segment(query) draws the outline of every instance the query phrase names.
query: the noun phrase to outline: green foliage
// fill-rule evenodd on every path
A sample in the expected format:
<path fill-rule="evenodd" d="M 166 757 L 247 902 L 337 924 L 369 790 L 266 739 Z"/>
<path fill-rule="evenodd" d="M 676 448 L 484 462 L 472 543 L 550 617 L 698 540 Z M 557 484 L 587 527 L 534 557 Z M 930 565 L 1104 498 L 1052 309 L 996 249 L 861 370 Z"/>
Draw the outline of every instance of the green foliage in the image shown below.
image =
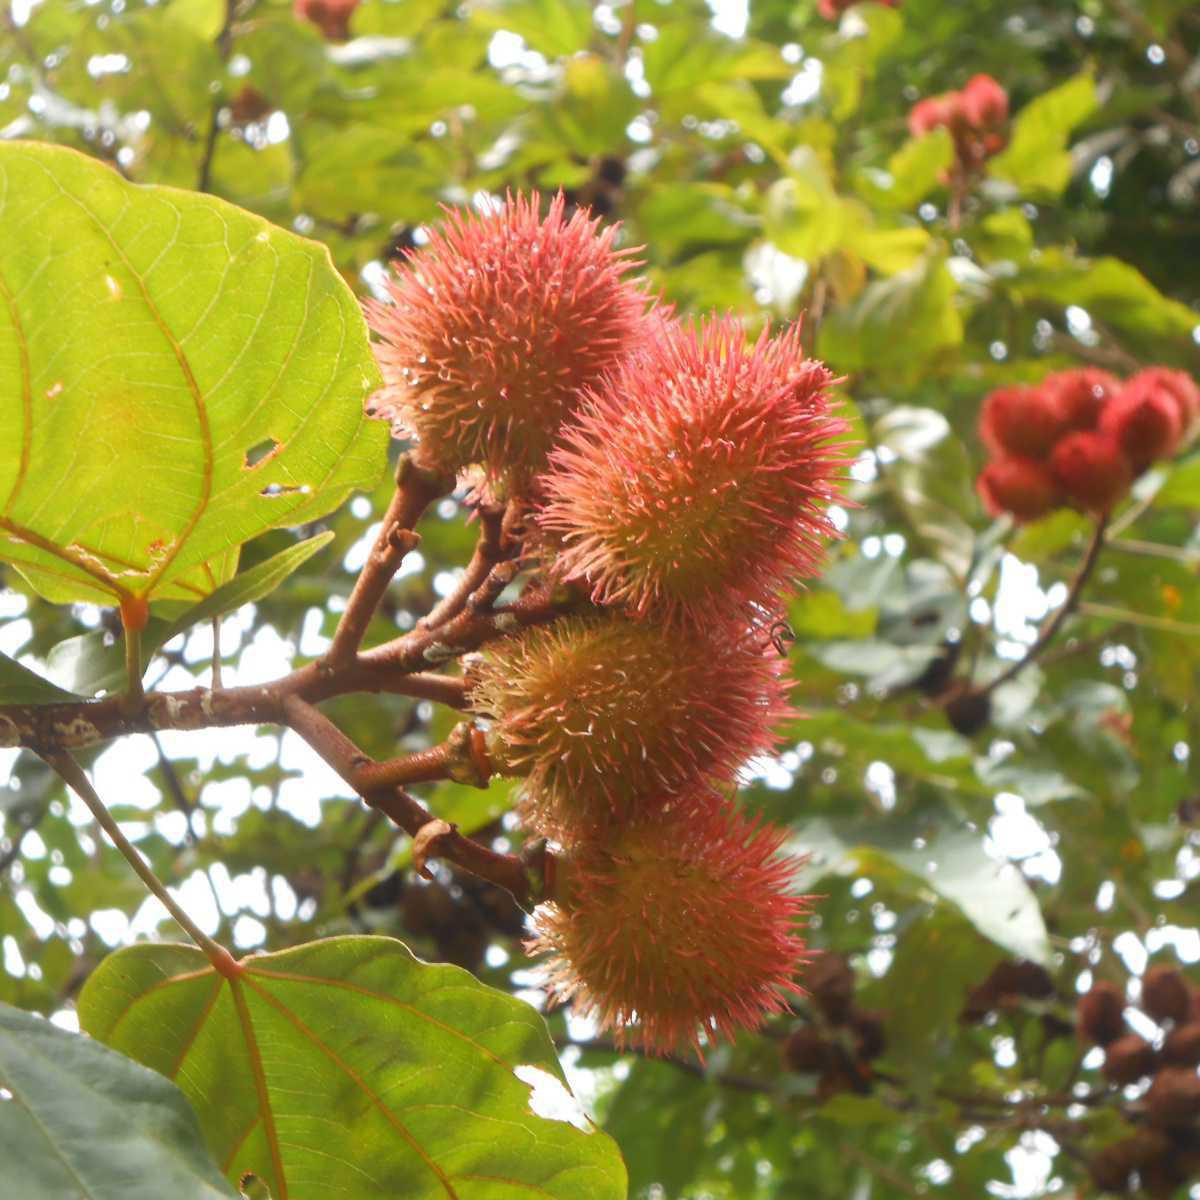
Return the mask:
<path fill-rule="evenodd" d="M 0 1004 L 0 1084 L 8 1093 L 0 1107 L 0 1146 L 5 1158 L 5 1187 L 24 1200 L 50 1200 L 69 1195 L 85 1200 L 151 1200 L 171 1192 L 206 1200 L 234 1196 L 204 1146 L 194 1114 L 177 1088 L 158 1075 L 87 1039 L 67 1033 L 31 1015 Z"/>
<path fill-rule="evenodd" d="M 859 1007 L 882 1011 L 888 1047 L 858 1075 L 790 1071 L 779 1048 L 794 1028 L 816 1028 L 854 1062 L 854 1034 L 801 997 L 792 1015 L 696 1061 L 645 1061 L 552 1016 L 550 1030 L 605 1135 L 535 1116 L 520 1064 L 560 1077 L 542 1018 L 511 995 L 531 987 L 519 909 L 465 875 L 417 878 L 411 843 L 271 728 L 140 739 L 87 755 L 122 826 L 155 872 L 196 907 L 217 891 L 206 926 L 222 944 L 261 951 L 232 986 L 191 950 L 134 942 L 158 931 L 139 884 L 38 758 L 0 759 L 0 1002 L 44 1013 L 77 1010 L 94 1035 L 178 1081 L 230 1181 L 249 1168 L 278 1200 L 286 1194 L 446 1195 L 423 1156 L 484 1177 L 460 1196 L 624 1196 L 620 1149 L 635 1200 L 895 1200 L 916 1194 L 1002 1195 L 1022 1136 L 1065 1194 L 1089 1194 L 1088 1159 L 1141 1118 L 1137 1103 L 1107 1085 L 1070 1030 L 1073 997 L 1093 977 L 1125 984 L 1146 955 L 1195 970 L 1195 845 L 1200 787 L 1199 459 L 1194 445 L 1139 480 L 1077 609 L 1047 651 L 993 695 L 982 725 L 951 729 L 947 689 L 990 680 L 1014 662 L 1079 569 L 1092 522 L 1068 509 L 1021 529 L 988 517 L 975 495 L 978 405 L 989 389 L 1089 363 L 1126 375 L 1149 363 L 1200 371 L 1195 254 L 1198 14 L 1182 0 L 863 3 L 829 23 L 811 0 L 751 0 L 743 36 L 724 34 L 702 0 L 608 8 L 570 0 L 507 0 L 458 7 L 433 0 L 363 0 L 344 45 L 329 43 L 282 0 L 40 3 L 0 14 L 0 558 L 0 705 L 41 704 L 119 690 L 126 674 L 113 605 L 124 590 L 154 600 L 143 643 L 148 688 L 211 684 L 210 618 L 222 616 L 221 666 L 246 686 L 311 659 L 328 643 L 393 484 L 383 480 L 385 427 L 362 419 L 361 399 L 377 382 L 357 304 L 445 204 L 558 186 L 623 228 L 666 300 L 692 311 L 736 306 L 752 329 L 806 315 L 805 340 L 840 374 L 858 448 L 841 546 L 789 607 L 797 705 L 776 761 L 753 765 L 743 804 L 791 827 L 791 845 L 810 855 L 814 949 L 850 956 Z M 174 1089 L 107 1050 L 4 1011 L 0 1069 L 53 1041 L 34 1073 L 49 1116 L 96 1122 L 78 1149 L 120 1142 L 145 1171 L 100 1195 L 224 1194 Z M 909 135 L 907 109 L 984 71 L 1010 92 L 1008 145 L 956 191 L 952 137 Z M 368 632 L 369 645 L 412 626 L 469 558 L 475 534 L 446 500 Z M 360 747 L 381 759 L 439 743 L 455 719 L 409 697 L 340 697 L 325 710 Z M 515 848 L 514 787 L 442 781 L 420 793 L 433 813 L 498 848 Z M 1055 994 L 1003 1004 L 979 1025 L 960 1020 L 966 998 L 1003 954 L 1045 962 Z M 17 1108 L 0 1102 L 6 1168 L 49 1169 Z M 122 1078 L 120 1104 L 79 1099 L 85 1083 Z M 147 1104 L 189 1157 L 163 1153 Z M 22 1198 L 63 1188 L 15 1176 Z M 185 1160 L 205 1182 L 175 1183 Z"/>

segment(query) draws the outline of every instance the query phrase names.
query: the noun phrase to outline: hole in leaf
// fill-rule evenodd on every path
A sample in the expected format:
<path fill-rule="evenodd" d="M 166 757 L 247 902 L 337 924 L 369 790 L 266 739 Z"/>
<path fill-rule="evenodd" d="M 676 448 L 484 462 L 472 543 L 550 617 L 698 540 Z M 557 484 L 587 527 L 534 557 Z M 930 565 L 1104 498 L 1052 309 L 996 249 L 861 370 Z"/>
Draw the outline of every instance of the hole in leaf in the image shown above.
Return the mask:
<path fill-rule="evenodd" d="M 272 438 L 266 438 L 247 450 L 245 454 L 244 468 L 248 470 L 255 468 L 272 456 L 280 449 L 280 443 Z"/>
<path fill-rule="evenodd" d="M 272 1200 L 272 1195 L 266 1183 L 251 1172 L 246 1172 L 239 1180 L 239 1191 L 244 1200 Z"/>
<path fill-rule="evenodd" d="M 586 1132 L 592 1132 L 594 1128 L 578 1101 L 559 1079 L 541 1068 L 527 1064 L 514 1067 L 514 1074 L 531 1088 L 529 1102 L 530 1112 L 542 1118 L 566 1122 Z"/>
<path fill-rule="evenodd" d="M 271 498 L 296 494 L 305 495 L 310 494 L 312 489 L 309 485 L 291 485 L 271 484 L 261 490 L 259 494 L 264 497 Z"/>

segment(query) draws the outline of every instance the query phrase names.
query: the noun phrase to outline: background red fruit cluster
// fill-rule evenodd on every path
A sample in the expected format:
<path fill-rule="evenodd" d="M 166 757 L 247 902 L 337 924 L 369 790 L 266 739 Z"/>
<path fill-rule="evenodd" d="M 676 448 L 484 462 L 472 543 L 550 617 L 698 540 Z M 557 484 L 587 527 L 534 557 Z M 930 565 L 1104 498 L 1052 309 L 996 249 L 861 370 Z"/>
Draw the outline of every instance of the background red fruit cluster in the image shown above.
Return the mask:
<path fill-rule="evenodd" d="M 349 26 L 350 18 L 358 6 L 360 0 L 294 0 L 294 14 L 297 18 L 310 22 L 318 28 L 327 41 L 335 42 L 348 40 L 350 36 Z"/>
<path fill-rule="evenodd" d="M 831 20 L 837 19 L 841 14 L 862 0 L 820 0 L 819 12 L 822 17 Z M 900 0 L 876 0 L 876 2 L 888 7 L 898 7 Z"/>
<path fill-rule="evenodd" d="M 1009 114 L 1008 94 L 1002 85 L 989 75 L 977 74 L 960 90 L 922 99 L 910 111 L 908 121 L 910 132 L 918 138 L 938 128 L 946 128 L 953 138 L 960 170 L 969 171 L 977 169 L 989 158 L 1003 149 L 1007 141 L 1004 130 Z"/>
<path fill-rule="evenodd" d="M 1020 521 L 1034 520 L 1065 504 L 1093 513 L 1104 513 L 1123 497 L 1134 479 L 1156 461 L 1172 457 L 1200 426 L 1200 390 L 1189 376 L 1178 371 L 1153 366 L 1122 382 L 1105 371 L 1087 368 L 1051 374 L 1038 385 L 1001 388 L 986 396 L 980 416 L 979 433 L 992 458 L 978 478 L 978 490 L 990 513 L 1008 513 Z"/>

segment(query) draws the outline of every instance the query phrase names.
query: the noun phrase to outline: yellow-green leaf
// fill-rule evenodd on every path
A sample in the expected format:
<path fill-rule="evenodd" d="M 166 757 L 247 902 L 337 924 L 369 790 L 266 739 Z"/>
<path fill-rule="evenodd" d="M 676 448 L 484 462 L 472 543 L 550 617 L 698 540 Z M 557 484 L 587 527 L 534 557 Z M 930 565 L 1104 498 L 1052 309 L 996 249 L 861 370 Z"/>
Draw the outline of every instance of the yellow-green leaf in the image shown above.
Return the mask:
<path fill-rule="evenodd" d="M 112 602 L 127 593 L 158 599 L 201 599 L 234 574 L 238 546 L 270 528 L 307 522 L 337 507 L 353 489 L 373 486 L 384 468 L 387 428 L 364 417 L 363 403 L 378 381 L 358 303 L 331 265 L 327 250 L 210 196 L 130 184 L 105 165 L 66 149 L 31 143 L 0 143 L 0 391 L 7 398 L 0 408 L 0 557 L 14 564 L 38 591 L 51 600 Z"/>
<path fill-rule="evenodd" d="M 322 1200 L 341 1194 L 365 1200 L 626 1200 L 626 1175 L 614 1142 L 598 1131 L 570 1123 L 572 1105 L 543 1018 L 527 1004 L 483 985 L 458 967 L 422 964 L 398 941 L 381 937 L 340 937 L 242 960 L 242 974 L 231 980 L 217 973 L 198 950 L 179 945 L 138 945 L 110 955 L 89 979 L 79 999 L 80 1021 L 90 1034 L 177 1081 L 196 1109 L 208 1145 L 231 1181 L 252 1171 L 278 1200 Z"/>

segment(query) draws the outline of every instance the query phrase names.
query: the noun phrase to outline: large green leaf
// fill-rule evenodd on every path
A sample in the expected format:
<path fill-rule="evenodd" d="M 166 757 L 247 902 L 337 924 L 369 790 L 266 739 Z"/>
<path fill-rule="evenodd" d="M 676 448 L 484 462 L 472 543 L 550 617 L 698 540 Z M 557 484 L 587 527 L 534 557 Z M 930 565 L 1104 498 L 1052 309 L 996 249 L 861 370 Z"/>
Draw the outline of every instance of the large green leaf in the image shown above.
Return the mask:
<path fill-rule="evenodd" d="M 853 868 L 868 873 L 889 869 L 902 871 L 910 880 L 951 902 L 983 936 L 1018 956 L 1044 963 L 1051 957 L 1047 933 L 1038 902 L 1020 871 L 1008 862 L 994 858 L 986 851 L 981 834 L 945 818 L 928 822 L 906 815 L 883 822 L 831 822 L 820 818 L 797 828 L 794 847 L 812 856 L 802 886 L 810 887 L 823 877 Z"/>
<path fill-rule="evenodd" d="M 387 429 L 364 417 L 363 402 L 378 381 L 358 303 L 333 269 L 326 250 L 209 196 L 131 185 L 94 160 L 60 148 L 13 141 L 0 148 L 0 393 L 10 398 L 0 408 L 0 556 L 14 563 L 40 592 L 54 601 L 99 600 L 110 603 L 124 592 L 155 598 L 201 599 L 234 573 L 237 547 L 268 528 L 310 520 L 338 506 L 352 489 L 371 486 L 384 468 Z"/>
<path fill-rule="evenodd" d="M 214 1200 L 235 1195 L 204 1148 L 195 1116 L 177 1087 L 162 1076 L 85 1037 L 67 1033 L 43 1019 L 0 1004 L 0 1084 L 12 1097 L 0 1103 L 0 1158 L 3 1162 L 3 1194 L 15 1200 L 154 1200 L 173 1195 L 190 1200 Z"/>
<path fill-rule="evenodd" d="M 838 371 L 870 370 L 888 379 L 889 386 L 895 386 L 897 379 L 912 383 L 936 358 L 945 359 L 947 350 L 963 341 L 963 322 L 955 304 L 958 289 L 942 255 L 934 253 L 913 268 L 870 284 L 851 305 L 835 310 L 822 324 L 818 344 L 820 356 Z"/>
<path fill-rule="evenodd" d="M 342 1194 L 361 1200 L 492 1200 L 529 1195 L 563 1200 L 625 1200 L 626 1175 L 615 1146 L 605 1135 L 535 1114 L 543 1092 L 568 1100 L 544 1020 L 532 1007 L 483 985 L 460 968 L 422 964 L 398 941 L 377 937 L 342 937 L 243 960 L 243 974 L 231 981 L 216 973 L 199 951 L 185 946 L 140 945 L 110 955 L 90 978 L 79 1000 L 80 1019 L 88 1032 L 177 1080 L 197 1109 L 207 1142 L 231 1179 L 250 1170 L 267 1183 L 277 1200 L 308 1200 Z"/>
<path fill-rule="evenodd" d="M 1186 305 L 1163 294 L 1136 268 L 1116 258 L 1106 257 L 1090 260 L 1069 255 L 1059 250 L 1048 250 L 1023 267 L 1010 286 L 1024 298 L 1047 300 L 1065 306 L 1076 305 L 1085 309 L 1095 318 L 1136 337 L 1185 341 L 1200 323 L 1200 317 Z"/>

